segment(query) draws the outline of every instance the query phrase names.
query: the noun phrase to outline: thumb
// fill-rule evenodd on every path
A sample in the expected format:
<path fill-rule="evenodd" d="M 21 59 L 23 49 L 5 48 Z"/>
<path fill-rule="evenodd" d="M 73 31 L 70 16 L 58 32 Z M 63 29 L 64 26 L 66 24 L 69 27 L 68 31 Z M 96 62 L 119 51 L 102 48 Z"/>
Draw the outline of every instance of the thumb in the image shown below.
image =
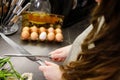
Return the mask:
<path fill-rule="evenodd" d="M 39 66 L 39 70 L 44 71 L 46 66 Z"/>

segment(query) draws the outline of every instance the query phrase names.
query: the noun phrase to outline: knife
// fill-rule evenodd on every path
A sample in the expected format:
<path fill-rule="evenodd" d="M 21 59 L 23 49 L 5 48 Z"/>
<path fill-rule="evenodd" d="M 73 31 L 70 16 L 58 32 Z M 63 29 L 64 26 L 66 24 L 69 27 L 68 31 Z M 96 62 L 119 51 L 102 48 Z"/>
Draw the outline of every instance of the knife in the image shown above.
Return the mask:
<path fill-rule="evenodd" d="M 39 57 L 50 58 L 50 56 L 48 55 L 35 55 L 23 54 L 4 54 L 4 56 L 15 57 Z"/>
<path fill-rule="evenodd" d="M 19 17 L 22 12 L 26 10 L 30 7 L 31 3 L 30 2 L 26 4 L 23 8 L 24 9 L 22 9 L 17 13 L 18 14 L 13 16 L 13 17 L 8 24 L 10 26 L 11 26 L 18 21 Z"/>
<path fill-rule="evenodd" d="M 12 11 L 13 11 L 15 7 L 17 2 L 19 1 L 17 0 L 12 0 L 10 7 L 10 10 L 8 10 L 7 14 L 4 20 L 3 19 L 3 24 L 5 24 L 6 20 L 9 18 L 12 13 Z"/>
<path fill-rule="evenodd" d="M 11 2 L 11 0 L 3 0 L 4 5 L 4 9 L 3 7 L 4 11 L 3 17 L 2 22 L 6 16 L 8 11 L 9 11 Z"/>
<path fill-rule="evenodd" d="M 0 33 L 1 37 L 11 46 L 16 50 L 20 52 L 21 54 L 26 55 L 24 54 L 28 55 L 31 55 L 31 53 L 30 53 L 22 47 L 16 43 L 12 40 L 2 33 Z M 38 60 L 38 58 L 34 56 L 34 57 L 27 56 L 25 57 L 32 61 L 36 61 L 35 62 L 41 65 L 45 65 L 44 61 L 43 60 L 39 58 Z"/>
<path fill-rule="evenodd" d="M 16 4 L 16 5 L 13 10 L 10 16 L 9 16 L 4 24 L 5 25 L 7 25 L 13 17 L 13 16 L 18 14 L 18 11 L 19 13 L 22 9 L 22 4 L 23 4 L 25 0 L 20 0 L 22 1 L 18 1 Z"/>

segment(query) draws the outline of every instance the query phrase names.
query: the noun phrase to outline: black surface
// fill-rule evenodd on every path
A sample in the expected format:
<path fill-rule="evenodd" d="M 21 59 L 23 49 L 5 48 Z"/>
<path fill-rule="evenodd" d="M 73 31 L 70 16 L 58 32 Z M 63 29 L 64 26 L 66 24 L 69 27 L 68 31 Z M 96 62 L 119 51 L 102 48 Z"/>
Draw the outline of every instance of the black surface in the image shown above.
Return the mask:
<path fill-rule="evenodd" d="M 77 5 L 75 9 L 72 9 L 73 4 L 73 0 L 49 0 L 51 4 L 51 8 L 52 6 L 51 11 L 51 12 L 56 14 L 63 15 L 64 16 L 64 20 L 63 27 L 67 27 L 71 26 L 80 21 L 81 21 L 87 17 L 85 16 L 90 16 L 90 14 L 92 10 L 96 5 L 96 4 L 95 0 L 77 0 Z"/>
<path fill-rule="evenodd" d="M 86 19 L 80 22 L 75 24 L 75 25 L 67 27 L 68 28 L 63 28 L 64 41 L 62 43 L 58 43 L 52 42 L 51 43 L 45 42 L 46 43 L 38 42 L 25 42 L 20 40 L 20 34 L 21 30 L 20 30 L 16 33 L 10 36 L 7 36 L 17 43 L 27 50 L 33 54 L 48 54 L 49 52 L 54 50 L 60 47 L 66 46 L 67 45 L 72 44 L 72 43 L 77 36 L 89 25 L 89 21 L 90 20 Z M 42 73 L 41 74 L 41 70 L 40 72 L 38 68 L 39 65 L 36 63 L 31 61 L 26 58 L 22 57 L 16 57 L 11 58 L 11 60 L 16 70 L 22 74 L 23 73 L 30 72 L 28 73 L 33 73 L 33 80 L 45 80 L 45 79 Z M 17 54 L 18 52 L 15 50 L 9 45 L 0 37 L 0 55 L 3 56 L 3 54 L 8 54 L 13 53 Z M 20 24 L 19 26 L 21 26 Z M 47 60 L 49 60 L 48 58 Z M 58 62 L 57 64 L 59 64 Z"/>
<path fill-rule="evenodd" d="M 63 27 L 67 27 L 71 26 L 80 21 L 81 21 L 87 17 L 91 15 L 90 14 L 92 10 L 96 5 L 96 4 L 95 0 L 77 0 L 77 5 L 75 9 L 72 9 L 73 1 L 74 0 L 49 0 L 51 5 L 51 13 L 54 14 L 63 15 L 64 16 L 64 20 Z M 25 0 L 24 4 L 22 5 L 24 5 L 30 1 L 31 0 Z"/>

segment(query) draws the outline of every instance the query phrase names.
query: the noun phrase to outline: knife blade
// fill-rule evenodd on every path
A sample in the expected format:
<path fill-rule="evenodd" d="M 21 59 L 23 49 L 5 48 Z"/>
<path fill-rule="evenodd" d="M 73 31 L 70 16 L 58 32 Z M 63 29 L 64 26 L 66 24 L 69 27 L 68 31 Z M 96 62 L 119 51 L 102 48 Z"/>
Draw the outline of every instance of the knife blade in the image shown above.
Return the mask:
<path fill-rule="evenodd" d="M 28 55 L 31 55 L 31 53 L 30 53 L 22 47 L 16 43 L 12 40 L 2 33 L 0 33 L 1 37 L 11 46 L 16 50 L 20 52 L 20 53 L 26 55 L 24 54 Z M 38 58 L 34 56 L 34 57 L 27 56 L 26 58 L 27 58 L 32 61 L 34 61 L 39 64 L 41 65 L 45 65 L 44 61 L 40 59 L 38 61 Z"/>
<path fill-rule="evenodd" d="M 4 56 L 15 57 L 39 57 L 50 58 L 50 56 L 48 55 L 35 55 L 23 54 L 4 54 Z"/>
<path fill-rule="evenodd" d="M 5 21 L 4 25 L 7 25 L 13 17 L 13 15 L 14 17 L 21 8 L 21 6 L 16 6 L 15 8 L 9 17 L 8 19 L 7 17 L 6 23 Z"/>
<path fill-rule="evenodd" d="M 8 11 L 9 11 L 10 7 L 11 0 L 3 0 L 4 4 L 4 9 L 3 7 L 4 11 L 3 17 L 2 22 L 6 16 Z"/>
<path fill-rule="evenodd" d="M 16 5 L 19 0 L 12 0 L 11 4 L 10 5 L 11 9 L 10 7 L 10 10 L 8 10 L 7 14 L 4 20 L 3 19 L 3 24 L 5 24 L 6 20 L 9 18 L 12 13 L 12 12 L 14 9 Z"/>
<path fill-rule="evenodd" d="M 17 2 L 10 16 L 9 15 L 9 19 L 8 17 L 6 21 L 4 24 L 5 25 L 7 25 L 13 17 L 13 16 L 18 14 L 18 12 L 22 10 L 22 4 L 23 4 L 25 0 L 21 0 Z"/>
<path fill-rule="evenodd" d="M 18 15 L 14 15 L 12 19 L 9 19 L 11 20 L 7 22 L 9 22 L 8 25 L 10 25 L 10 26 L 17 22 L 21 13 L 26 10 L 30 7 L 31 3 L 30 2 L 26 4 L 17 14 Z"/>

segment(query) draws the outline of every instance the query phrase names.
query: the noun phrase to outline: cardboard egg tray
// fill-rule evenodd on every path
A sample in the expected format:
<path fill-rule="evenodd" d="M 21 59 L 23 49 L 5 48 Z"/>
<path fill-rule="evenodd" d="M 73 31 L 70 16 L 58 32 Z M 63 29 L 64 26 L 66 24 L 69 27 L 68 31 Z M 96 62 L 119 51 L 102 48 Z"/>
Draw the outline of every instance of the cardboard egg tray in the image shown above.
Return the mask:
<path fill-rule="evenodd" d="M 22 25 L 21 36 L 21 40 L 22 40 L 39 41 L 37 40 L 42 41 L 51 41 L 62 42 L 63 40 L 63 36 L 61 27 L 63 23 L 64 16 L 61 15 L 51 14 L 40 12 L 31 12 L 27 11 L 23 13 L 22 14 Z"/>
<path fill-rule="evenodd" d="M 38 27 L 34 25 L 35 26 L 29 26 L 31 27 L 27 26 L 24 26 L 21 31 L 21 40 L 37 41 L 39 40 L 40 41 L 51 41 L 62 42 L 63 41 L 63 37 L 62 30 L 60 27 L 60 25 L 57 25 L 56 28 L 52 27 L 47 27 L 49 28 L 45 27 L 41 26 L 42 27 Z"/>

